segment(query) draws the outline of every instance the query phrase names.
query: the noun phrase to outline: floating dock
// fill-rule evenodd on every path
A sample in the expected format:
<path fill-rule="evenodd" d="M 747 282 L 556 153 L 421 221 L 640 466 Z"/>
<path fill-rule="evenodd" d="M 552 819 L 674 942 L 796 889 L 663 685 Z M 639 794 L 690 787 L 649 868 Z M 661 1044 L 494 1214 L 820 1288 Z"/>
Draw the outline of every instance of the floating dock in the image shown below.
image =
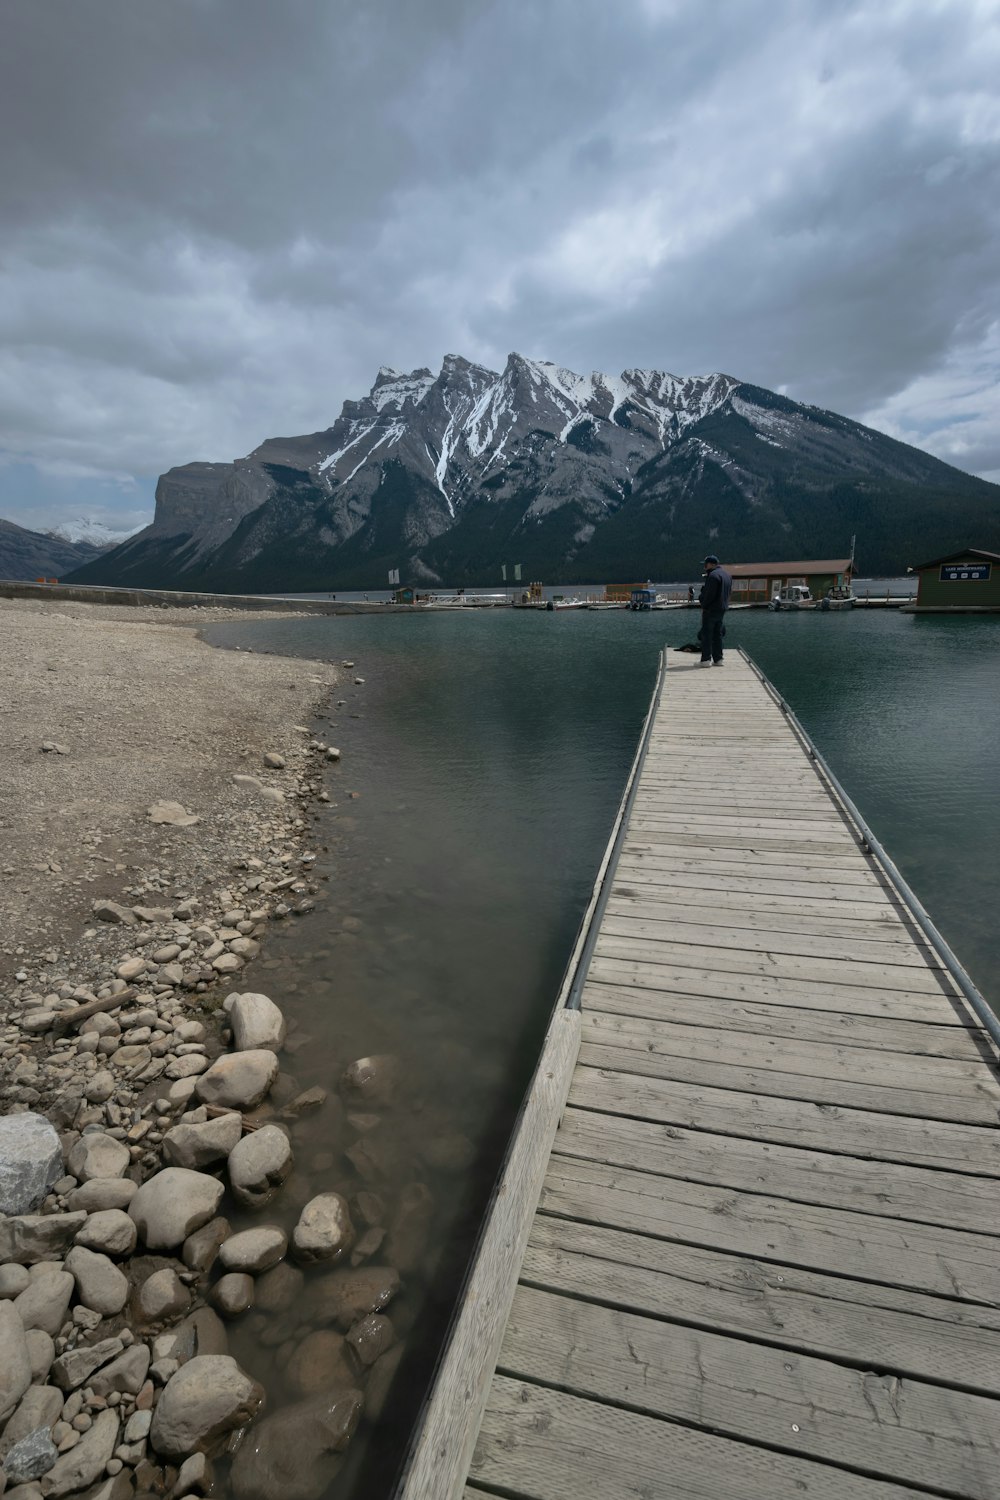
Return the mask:
<path fill-rule="evenodd" d="M 397 1491 L 398 1500 L 784 1500 L 912 1500 L 928 1496 L 1000 1498 L 1000 1093 L 992 1016 L 779 700 L 746 657 L 729 654 L 721 671 L 666 652 L 635 765 L 431 1395 Z"/>

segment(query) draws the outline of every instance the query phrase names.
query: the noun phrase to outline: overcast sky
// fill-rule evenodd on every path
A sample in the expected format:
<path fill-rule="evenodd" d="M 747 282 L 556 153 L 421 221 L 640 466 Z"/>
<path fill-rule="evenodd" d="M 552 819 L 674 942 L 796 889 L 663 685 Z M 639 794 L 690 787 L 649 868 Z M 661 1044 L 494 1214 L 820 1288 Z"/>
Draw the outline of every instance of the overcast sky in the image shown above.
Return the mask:
<path fill-rule="evenodd" d="M 500 367 L 511 349 L 584 371 L 644 365 L 686 374 L 720 370 L 861 419 L 973 472 L 1000 480 L 1000 2 L 992 0 L 343 0 L 3 0 L 0 66 L 0 516 L 38 527 L 87 512 L 126 527 L 150 519 L 156 474 L 177 462 L 242 456 L 266 437 L 328 427 L 345 399 L 367 392 L 380 365 L 437 367 L 447 351 Z"/>

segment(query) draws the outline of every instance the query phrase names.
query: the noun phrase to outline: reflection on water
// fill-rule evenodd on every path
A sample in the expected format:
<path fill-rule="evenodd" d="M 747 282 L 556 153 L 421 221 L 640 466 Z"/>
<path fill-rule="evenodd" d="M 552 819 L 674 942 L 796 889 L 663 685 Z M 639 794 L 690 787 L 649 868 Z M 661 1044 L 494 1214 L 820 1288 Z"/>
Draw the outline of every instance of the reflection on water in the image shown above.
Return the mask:
<path fill-rule="evenodd" d="M 354 661 L 317 731 L 343 754 L 326 779 L 332 804 L 317 808 L 315 873 L 326 896 L 306 921 L 275 930 L 251 978 L 295 1020 L 287 1066 L 299 1090 L 315 1085 L 335 1092 L 347 1063 L 375 1053 L 398 1060 L 387 1103 L 331 1099 L 292 1127 L 297 1172 L 265 1212 L 289 1227 L 310 1195 L 337 1190 L 385 1237 L 365 1264 L 398 1272 L 402 1286 L 385 1311 L 407 1352 L 381 1423 L 361 1425 L 330 1492 L 338 1498 L 386 1496 L 435 1359 L 521 1095 L 526 1086 L 611 826 L 654 682 L 658 645 L 655 631 L 637 652 L 634 637 L 593 634 L 583 663 L 572 634 L 538 629 L 533 615 L 279 621 L 209 632 L 212 639 Z M 316 1269 L 289 1308 L 261 1315 L 256 1309 L 231 1326 L 232 1352 L 268 1389 L 270 1408 L 302 1395 L 300 1342 L 312 1328 L 331 1330 L 317 1356 L 336 1362 L 343 1320 L 329 1319 L 332 1275 Z"/>
<path fill-rule="evenodd" d="M 380 1423 L 361 1426 L 330 1492 L 340 1500 L 386 1496 L 442 1339 L 450 1309 L 605 846 L 652 686 L 659 647 L 692 637 L 695 615 L 471 613 L 410 617 L 273 620 L 210 627 L 214 642 L 355 661 L 362 687 L 349 670 L 319 731 L 344 754 L 329 774 L 330 806 L 317 809 L 317 870 L 325 897 L 306 921 L 275 932 L 252 978 L 293 1020 L 287 1066 L 297 1090 L 319 1085 L 332 1096 L 292 1126 L 298 1168 L 265 1215 L 291 1226 L 306 1199 L 324 1190 L 345 1193 L 369 1249 L 358 1268 L 399 1274 L 401 1288 L 385 1309 L 404 1359 Z M 987 915 L 989 878 L 999 834 L 1000 621 L 870 614 L 788 615 L 732 612 L 727 645 L 744 644 L 788 699 L 979 983 L 996 1000 L 1000 943 Z M 303 1367 L 331 1369 L 343 1353 L 356 1373 L 360 1362 L 342 1349 L 341 1273 L 309 1271 L 272 1311 L 254 1310 L 232 1328 L 233 1353 L 268 1387 L 271 1408 L 303 1394 Z M 386 1093 L 373 1101 L 338 1090 L 347 1063 L 373 1053 L 394 1059 Z M 725 675 L 712 675 L 716 714 L 726 714 Z M 369 1387 L 370 1415 L 378 1412 L 383 1391 Z M 299 1351 L 304 1337 L 320 1327 L 308 1354 Z M 390 1374 L 397 1352 L 375 1367 Z"/>

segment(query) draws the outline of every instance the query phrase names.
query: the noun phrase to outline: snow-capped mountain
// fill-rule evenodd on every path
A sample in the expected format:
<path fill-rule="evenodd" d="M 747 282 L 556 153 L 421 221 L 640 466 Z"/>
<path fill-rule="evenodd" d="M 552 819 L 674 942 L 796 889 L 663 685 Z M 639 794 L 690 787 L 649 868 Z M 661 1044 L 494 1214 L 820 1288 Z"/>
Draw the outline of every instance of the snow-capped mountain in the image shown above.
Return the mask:
<path fill-rule="evenodd" d="M 24 528 L 6 520 L 0 519 L 0 578 L 7 581 L 32 581 L 40 577 L 62 579 L 100 555 L 97 548 L 84 542 L 74 542 L 52 533 L 42 533 Z"/>
<path fill-rule="evenodd" d="M 246 458 L 229 463 L 192 463 L 170 470 L 158 482 L 154 523 L 78 573 L 81 581 L 265 591 L 379 586 L 393 567 L 414 581 L 495 582 L 502 562 L 522 562 L 523 574 L 559 581 L 692 576 L 707 549 L 735 559 L 842 555 L 856 531 L 864 567 L 897 569 L 928 547 L 1000 543 L 1000 490 L 846 418 L 804 405 L 721 373 L 683 378 L 652 369 L 582 376 L 554 364 L 511 353 L 501 373 L 450 355 L 437 375 L 425 367 L 406 373 L 384 367 L 363 399 L 347 401 L 332 428 L 306 436 L 269 439 Z"/>
<path fill-rule="evenodd" d="M 98 549 L 105 550 L 116 547 L 133 535 L 138 528 L 126 529 L 113 529 L 95 517 L 81 516 L 60 523 L 47 530 L 45 534 L 54 538 L 75 544 L 85 544 Z"/>

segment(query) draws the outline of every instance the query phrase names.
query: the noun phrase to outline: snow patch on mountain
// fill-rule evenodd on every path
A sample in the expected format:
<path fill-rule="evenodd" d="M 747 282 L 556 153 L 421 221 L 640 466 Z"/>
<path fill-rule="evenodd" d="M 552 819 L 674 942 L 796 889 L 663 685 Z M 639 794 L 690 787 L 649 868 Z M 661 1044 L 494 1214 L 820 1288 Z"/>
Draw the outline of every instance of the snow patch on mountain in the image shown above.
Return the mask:
<path fill-rule="evenodd" d="M 80 516 L 60 523 L 56 526 L 48 529 L 45 534 L 57 539 L 75 544 L 81 543 L 100 548 L 110 548 L 118 545 L 137 533 L 142 527 L 125 530 L 114 529 L 95 517 Z"/>

